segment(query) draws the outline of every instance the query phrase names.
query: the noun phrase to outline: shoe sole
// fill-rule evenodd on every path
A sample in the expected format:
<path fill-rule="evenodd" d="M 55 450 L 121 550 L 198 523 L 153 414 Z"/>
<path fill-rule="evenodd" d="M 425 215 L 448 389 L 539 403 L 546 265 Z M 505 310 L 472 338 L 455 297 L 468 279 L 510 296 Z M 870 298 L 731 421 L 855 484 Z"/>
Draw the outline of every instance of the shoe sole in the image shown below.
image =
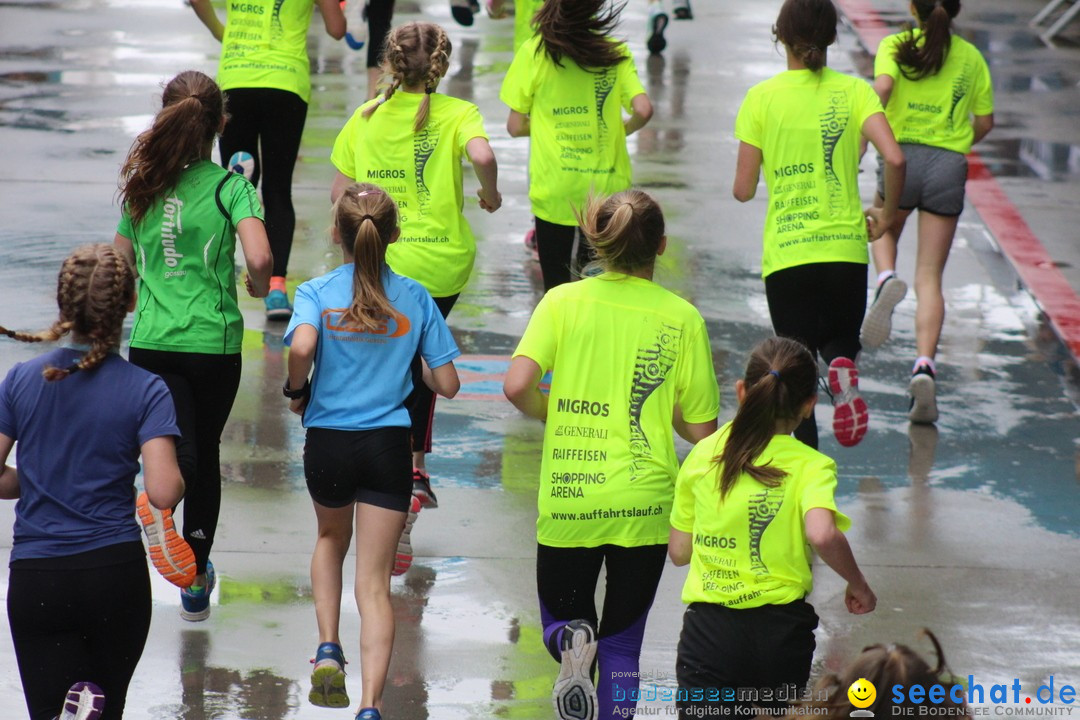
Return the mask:
<path fill-rule="evenodd" d="M 846 358 L 836 358 L 830 364 L 828 374 L 829 388 L 833 395 L 834 412 L 833 419 L 833 430 L 838 442 L 843 446 L 850 447 L 858 444 L 866 434 L 868 427 L 868 409 L 866 403 L 858 394 L 858 371 L 853 362 Z"/>
<path fill-rule="evenodd" d="M 166 580 L 180 588 L 189 588 L 194 581 L 196 576 L 196 562 L 193 550 L 183 537 L 176 532 L 171 509 L 158 510 L 151 505 L 145 491 L 138 496 L 136 505 L 137 514 L 147 539 L 149 554 L 155 568 Z"/>
<path fill-rule="evenodd" d="M 431 493 L 424 489 L 414 487 L 412 495 L 419 500 L 423 509 L 435 509 L 439 507 L 436 497 Z"/>
<path fill-rule="evenodd" d="M 469 5 L 461 6 L 451 5 L 451 10 L 454 20 L 464 27 L 472 26 L 474 22 L 474 13 Z"/>
<path fill-rule="evenodd" d="M 411 567 L 413 560 L 413 550 L 411 544 L 411 530 L 423 506 L 421 502 L 415 511 L 412 504 L 406 518 L 395 555 L 395 560 L 391 575 L 396 576 L 403 575 Z"/>
<path fill-rule="evenodd" d="M 100 720 L 103 714 L 105 705 L 105 697 L 103 692 L 95 685 L 85 682 L 81 682 L 71 687 L 66 696 L 63 711 L 57 720 Z"/>
<path fill-rule="evenodd" d="M 693 16 L 691 8 L 688 5 L 676 7 L 673 10 L 674 17 L 678 20 L 692 20 Z"/>
<path fill-rule="evenodd" d="M 291 319 L 293 313 L 291 309 L 268 309 L 265 314 L 267 320 L 276 321 L 287 321 Z"/>
<path fill-rule="evenodd" d="M 910 382 L 908 390 L 913 402 L 908 417 L 911 422 L 922 424 L 934 424 L 938 419 L 939 415 L 936 403 L 936 384 L 934 378 L 924 374 L 914 375 Z"/>
<path fill-rule="evenodd" d="M 891 336 L 892 316 L 895 307 L 905 298 L 908 288 L 906 282 L 894 277 L 885 281 L 880 293 L 873 302 L 865 317 L 861 328 L 860 341 L 863 347 L 872 349 L 882 346 Z"/>
<path fill-rule="evenodd" d="M 309 693 L 309 702 L 319 707 L 336 708 L 348 707 L 350 703 L 346 687 L 346 675 L 337 662 L 331 660 L 322 664 L 317 664 L 311 675 L 311 681 L 312 687 Z"/>
<path fill-rule="evenodd" d="M 668 16 L 664 13 L 660 13 L 652 18 L 651 23 L 651 31 L 647 43 L 648 50 L 653 54 L 660 54 L 666 47 L 667 43 L 663 34 L 669 22 Z"/>
<path fill-rule="evenodd" d="M 594 684 L 591 679 L 591 668 L 597 652 L 597 642 L 595 632 L 591 627 L 584 625 L 576 627 L 571 631 L 568 626 L 563 632 L 560 672 L 553 689 L 552 699 L 556 717 L 562 720 L 596 720 L 598 700 Z"/>

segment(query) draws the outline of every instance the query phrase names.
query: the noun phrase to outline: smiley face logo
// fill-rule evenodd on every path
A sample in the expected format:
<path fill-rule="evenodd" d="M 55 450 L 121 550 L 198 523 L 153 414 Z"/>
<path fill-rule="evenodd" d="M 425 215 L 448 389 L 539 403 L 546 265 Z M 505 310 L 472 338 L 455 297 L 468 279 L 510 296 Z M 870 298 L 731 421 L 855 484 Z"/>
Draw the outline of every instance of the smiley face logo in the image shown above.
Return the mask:
<path fill-rule="evenodd" d="M 850 685 L 847 693 L 850 704 L 857 708 L 864 709 L 872 705 L 876 699 L 876 688 L 871 682 L 864 678 L 860 678 Z"/>

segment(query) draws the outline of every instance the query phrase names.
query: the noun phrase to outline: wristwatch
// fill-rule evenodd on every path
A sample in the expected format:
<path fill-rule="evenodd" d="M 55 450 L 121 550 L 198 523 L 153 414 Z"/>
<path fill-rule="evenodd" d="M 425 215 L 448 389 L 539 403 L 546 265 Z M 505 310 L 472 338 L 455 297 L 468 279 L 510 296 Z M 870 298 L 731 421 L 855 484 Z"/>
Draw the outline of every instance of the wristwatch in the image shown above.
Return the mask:
<path fill-rule="evenodd" d="M 287 377 L 282 388 L 283 395 L 287 398 L 292 399 L 304 398 L 309 396 L 311 391 L 311 386 L 310 379 L 306 379 L 304 385 L 299 389 L 291 389 L 289 386 L 289 381 Z"/>

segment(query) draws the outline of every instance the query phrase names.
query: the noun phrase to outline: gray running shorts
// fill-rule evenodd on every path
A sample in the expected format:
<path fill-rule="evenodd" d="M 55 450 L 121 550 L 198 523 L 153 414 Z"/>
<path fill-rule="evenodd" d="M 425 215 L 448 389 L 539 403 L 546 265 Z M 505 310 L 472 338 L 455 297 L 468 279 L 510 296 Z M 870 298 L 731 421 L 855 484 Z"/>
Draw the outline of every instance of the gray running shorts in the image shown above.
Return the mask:
<path fill-rule="evenodd" d="M 926 145 L 903 143 L 901 147 L 906 159 L 906 179 L 899 206 L 903 210 L 919 209 L 938 215 L 949 217 L 959 216 L 963 212 L 968 168 L 967 159 L 962 153 Z M 883 162 L 879 155 L 877 176 L 878 180 L 877 191 L 880 197 L 884 196 Z"/>

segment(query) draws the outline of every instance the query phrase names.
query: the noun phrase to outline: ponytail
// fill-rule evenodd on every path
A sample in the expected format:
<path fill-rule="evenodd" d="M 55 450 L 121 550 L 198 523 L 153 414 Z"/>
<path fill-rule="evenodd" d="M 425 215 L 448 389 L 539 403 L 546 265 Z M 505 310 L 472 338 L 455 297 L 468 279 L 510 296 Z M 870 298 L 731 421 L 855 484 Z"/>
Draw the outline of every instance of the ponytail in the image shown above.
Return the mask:
<path fill-rule="evenodd" d="M 767 487 L 775 487 L 787 473 L 768 464 L 761 465 L 754 463 L 771 441 L 780 421 L 797 419 L 802 406 L 815 393 L 817 376 L 814 360 L 805 346 L 791 339 L 776 337 L 760 342 L 751 353 L 743 379 L 745 394 L 732 422 L 721 454 L 713 459 L 722 466 L 718 482 L 721 498 L 726 497 L 741 475 L 746 474 Z"/>
<path fill-rule="evenodd" d="M 894 56 L 904 77 L 914 81 L 935 75 L 940 72 L 946 60 L 951 44 L 951 20 L 959 13 L 960 5 L 959 0 L 914 0 L 914 5 L 922 30 L 921 36 L 916 36 L 914 28 L 910 28 L 895 50 Z"/>
<path fill-rule="evenodd" d="M 165 85 L 162 108 L 155 117 L 152 126 L 138 136 L 132 146 L 120 172 L 120 202 L 136 225 L 144 219 L 150 208 L 176 186 L 183 171 L 190 163 L 205 158 L 224 117 L 224 100 L 220 90 L 211 78 L 198 71 L 185 71 Z"/>
<path fill-rule="evenodd" d="M 382 277 L 387 269 L 385 259 L 386 249 L 398 226 L 397 212 L 395 202 L 380 187 L 366 183 L 349 185 L 333 207 L 334 225 L 344 248 L 354 258 L 353 301 L 341 320 L 345 323 L 353 325 L 365 331 L 374 331 L 382 325 L 386 318 L 394 314 L 393 307 L 386 295 Z"/>
<path fill-rule="evenodd" d="M 584 211 L 576 211 L 579 224 L 590 245 L 596 262 L 603 270 L 630 273 L 643 268 L 653 266 L 665 231 L 663 214 L 655 200 L 645 193 L 637 190 L 625 190 L 605 199 L 593 197 L 588 200 Z"/>
<path fill-rule="evenodd" d="M 779 12 L 773 31 L 774 38 L 785 45 L 805 67 L 813 72 L 819 72 L 825 66 L 827 48 L 836 41 L 837 13 L 831 0 L 786 0 Z"/>

